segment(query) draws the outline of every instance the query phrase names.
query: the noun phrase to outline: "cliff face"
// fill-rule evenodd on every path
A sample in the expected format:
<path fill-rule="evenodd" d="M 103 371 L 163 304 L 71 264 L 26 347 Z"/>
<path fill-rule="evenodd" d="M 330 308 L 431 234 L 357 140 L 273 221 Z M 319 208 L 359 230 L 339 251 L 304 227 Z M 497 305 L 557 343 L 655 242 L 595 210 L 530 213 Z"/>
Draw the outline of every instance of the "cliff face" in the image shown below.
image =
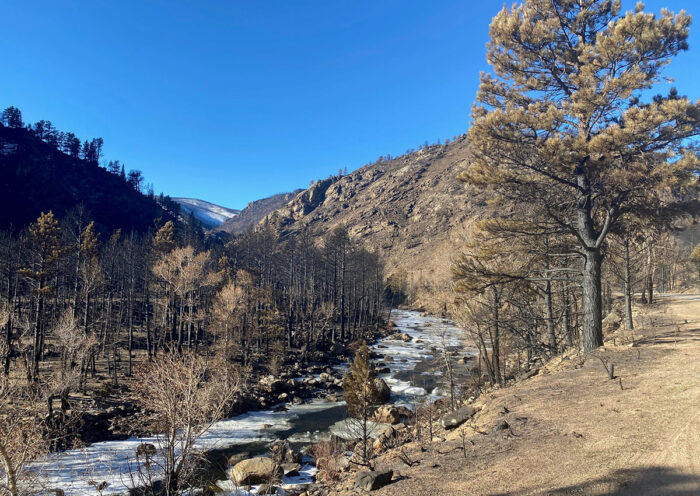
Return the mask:
<path fill-rule="evenodd" d="M 339 225 L 345 225 L 352 237 L 361 241 L 369 248 L 378 250 L 387 263 L 389 273 L 405 272 L 409 282 L 418 287 L 424 280 L 448 278 L 449 254 L 447 248 L 456 231 L 467 218 L 477 215 L 485 204 L 483 198 L 456 180 L 456 176 L 468 159 L 468 145 L 465 138 L 461 137 L 448 145 L 435 145 L 420 151 L 366 166 L 342 177 L 332 177 L 318 182 L 295 196 L 290 202 L 266 216 L 262 222 L 274 224 L 285 235 L 307 231 L 320 236 Z"/>

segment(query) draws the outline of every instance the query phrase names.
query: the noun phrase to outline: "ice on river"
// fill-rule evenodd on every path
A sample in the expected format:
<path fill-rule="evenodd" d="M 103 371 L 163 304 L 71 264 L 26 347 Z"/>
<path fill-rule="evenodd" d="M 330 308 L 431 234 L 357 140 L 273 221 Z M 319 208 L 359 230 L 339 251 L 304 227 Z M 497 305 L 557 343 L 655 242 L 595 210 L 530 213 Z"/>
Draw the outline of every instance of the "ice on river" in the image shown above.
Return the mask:
<path fill-rule="evenodd" d="M 63 489 L 66 495 L 75 495 L 98 494 L 89 481 L 97 483 L 107 482 L 107 488 L 100 494 L 111 495 L 126 493 L 134 485 L 130 477 L 133 467 L 136 450 L 141 443 L 148 443 L 158 446 L 158 438 L 154 436 L 117 441 L 112 441 L 96 443 L 82 449 L 70 450 L 50 455 L 45 461 L 33 464 L 32 469 L 41 481 L 41 485 L 48 489 L 57 488 Z M 197 449 L 208 450 L 259 441 L 273 441 L 278 438 L 277 433 L 288 429 L 292 420 L 307 413 L 329 409 L 341 404 L 327 401 L 316 401 L 303 405 L 291 405 L 286 412 L 262 411 L 252 412 L 217 422 L 197 442 Z"/>
<path fill-rule="evenodd" d="M 463 334 L 463 330 L 446 320 L 429 316 L 421 316 L 419 312 L 404 310 L 393 310 L 391 319 L 396 333 L 407 333 L 412 339 L 408 343 L 401 340 L 386 338 L 371 347 L 376 353 L 392 359 L 385 364 L 392 370 L 390 374 L 381 375 L 394 394 L 400 398 L 399 403 L 411 407 L 411 399 L 428 395 L 430 399 L 436 399 L 435 391 L 427 391 L 423 388 L 412 385 L 410 381 L 398 379 L 394 376 L 397 372 L 414 370 L 417 364 L 433 358 L 436 353 L 441 353 L 443 349 L 443 334 L 444 344 L 448 349 L 463 348 L 463 343 L 460 338 Z M 439 371 L 435 371 L 434 375 L 439 375 Z"/>

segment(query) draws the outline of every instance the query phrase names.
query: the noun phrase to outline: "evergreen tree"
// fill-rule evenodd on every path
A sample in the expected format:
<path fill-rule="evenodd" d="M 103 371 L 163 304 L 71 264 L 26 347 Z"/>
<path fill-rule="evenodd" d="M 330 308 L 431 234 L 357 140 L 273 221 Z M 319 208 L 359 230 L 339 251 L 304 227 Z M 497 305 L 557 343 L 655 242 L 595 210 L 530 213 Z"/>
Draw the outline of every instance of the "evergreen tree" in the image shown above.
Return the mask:
<path fill-rule="evenodd" d="M 363 341 L 361 346 L 357 351 L 354 359 L 350 366 L 350 370 L 343 378 L 344 397 L 349 418 L 348 423 L 348 428 L 360 437 L 363 449 L 362 456 L 362 462 L 367 464 L 369 459 L 368 452 L 368 444 L 374 425 L 370 420 L 376 407 L 380 402 L 379 392 L 376 383 L 376 374 L 374 366 L 370 358 L 370 354 L 367 344 Z"/>
<path fill-rule="evenodd" d="M 127 177 L 127 181 L 130 186 L 136 191 L 141 192 L 141 185 L 144 179 L 142 172 L 138 170 L 130 170 Z"/>
<path fill-rule="evenodd" d="M 1 118 L 2 124 L 8 127 L 13 128 L 20 128 L 24 126 L 22 118 L 22 114 L 20 110 L 14 106 L 10 106 L 3 110 Z"/>
<path fill-rule="evenodd" d="M 81 148 L 80 140 L 76 137 L 74 133 L 70 132 L 66 132 L 63 139 L 63 152 L 73 157 L 79 157 Z"/>
<path fill-rule="evenodd" d="M 90 143 L 86 140 L 85 140 L 82 145 L 80 156 L 83 160 L 89 161 L 91 156 L 91 154 Z"/>
<path fill-rule="evenodd" d="M 61 230 L 57 220 L 51 211 L 40 215 L 36 222 L 29 226 L 25 239 L 30 252 L 27 266 L 20 270 L 20 275 L 29 285 L 33 294 L 33 313 L 32 311 L 33 343 L 31 357 L 31 369 L 27 371 L 33 381 L 38 381 L 39 363 L 43 355 L 44 340 L 46 332 L 45 309 L 45 302 L 47 298 L 54 290 L 54 274 L 62 253 L 61 236 Z"/>
<path fill-rule="evenodd" d="M 641 3 L 635 12 L 620 15 L 620 1 L 587 0 L 573 1 L 528 0 L 521 5 L 500 11 L 491 23 L 487 57 L 495 74 L 483 74 L 473 113 L 473 125 L 469 132 L 473 161 L 469 169 L 460 175 L 460 179 L 495 192 L 504 206 L 532 204 L 539 223 L 546 228 L 563 228 L 578 244 L 577 250 L 583 260 L 583 341 L 586 352 L 602 345 L 602 248 L 608 234 L 619 226 L 627 213 L 659 211 L 665 206 L 678 207 L 693 196 L 698 185 L 696 145 L 687 139 L 700 133 L 699 104 L 673 95 L 640 104 L 641 93 L 661 81 L 661 72 L 673 56 L 686 49 L 690 18 L 684 11 L 676 15 L 664 10 L 659 18 L 641 11 Z"/>

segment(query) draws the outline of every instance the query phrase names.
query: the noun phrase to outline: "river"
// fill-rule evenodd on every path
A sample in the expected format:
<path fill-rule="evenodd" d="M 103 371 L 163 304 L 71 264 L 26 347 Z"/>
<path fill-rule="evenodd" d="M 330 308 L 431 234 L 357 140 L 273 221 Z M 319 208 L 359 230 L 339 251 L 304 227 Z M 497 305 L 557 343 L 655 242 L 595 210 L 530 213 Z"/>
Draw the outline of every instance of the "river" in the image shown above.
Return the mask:
<path fill-rule="evenodd" d="M 412 408 L 419 399 L 435 399 L 441 396 L 440 388 L 443 372 L 443 334 L 445 344 L 456 356 L 475 355 L 477 350 L 465 345 L 462 331 L 449 321 L 406 310 L 393 310 L 391 317 L 396 332 L 409 334 L 412 340 L 407 342 L 390 338 L 383 338 L 370 347 L 381 357 L 377 360 L 386 364 L 391 372 L 380 375 L 392 389 L 391 403 L 401 404 Z M 244 453 L 252 455 L 264 453 L 271 442 L 284 438 L 297 445 L 314 442 L 338 426 L 344 417 L 344 403 L 315 400 L 301 405 L 289 405 L 286 411 L 265 410 L 252 412 L 217 422 L 199 441 L 198 448 L 211 451 L 214 468 L 210 474 L 212 479 L 225 478 L 222 461 L 233 454 Z M 67 496 L 99 494 L 88 481 L 107 482 L 102 495 L 124 494 L 132 485 L 129 475 L 134 461 L 136 448 L 142 443 L 158 444 L 155 436 L 96 443 L 85 448 L 56 453 L 31 467 L 46 487 L 62 489 Z"/>

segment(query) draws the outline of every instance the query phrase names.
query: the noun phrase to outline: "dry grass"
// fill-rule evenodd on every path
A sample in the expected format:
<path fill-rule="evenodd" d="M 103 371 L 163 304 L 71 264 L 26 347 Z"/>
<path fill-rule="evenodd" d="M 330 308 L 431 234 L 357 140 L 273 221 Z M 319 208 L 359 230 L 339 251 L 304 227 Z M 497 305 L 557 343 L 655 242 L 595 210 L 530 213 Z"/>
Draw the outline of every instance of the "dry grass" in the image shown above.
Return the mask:
<path fill-rule="evenodd" d="M 557 358 L 539 375 L 509 388 L 486 393 L 477 402 L 483 408 L 475 417 L 468 434 L 470 448 L 465 461 L 462 451 L 463 442 L 458 432 L 446 433 L 447 440 L 431 452 L 422 453 L 415 442 L 405 448 L 408 456 L 420 462 L 411 468 L 401 464 L 395 452 L 384 455 L 377 463 L 392 466 L 402 473 L 398 481 L 378 491 L 377 495 L 425 495 L 574 494 L 687 495 L 700 493 L 700 302 L 699 298 L 667 298 L 638 316 L 638 322 L 647 325 L 653 320 L 655 327 L 637 330 L 634 347 L 627 344 L 609 345 L 595 353 L 606 361 L 614 363 L 616 379 L 610 380 L 601 362 L 595 358 L 572 355 L 563 360 Z M 494 433 L 492 428 L 504 419 L 511 428 Z M 352 494 L 348 486 L 336 494 Z"/>

